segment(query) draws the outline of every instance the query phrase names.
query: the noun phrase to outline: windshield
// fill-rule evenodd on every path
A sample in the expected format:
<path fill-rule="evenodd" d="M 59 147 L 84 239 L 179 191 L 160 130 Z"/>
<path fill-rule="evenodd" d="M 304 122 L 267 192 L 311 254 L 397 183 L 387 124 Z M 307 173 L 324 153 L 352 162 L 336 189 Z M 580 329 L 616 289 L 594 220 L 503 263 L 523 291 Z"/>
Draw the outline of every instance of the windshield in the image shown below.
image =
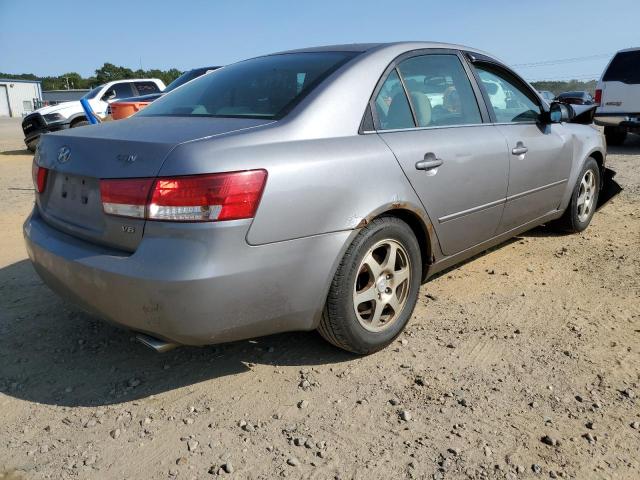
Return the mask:
<path fill-rule="evenodd" d="M 104 86 L 104 84 L 96 87 L 91 90 L 81 98 L 88 99 L 92 99 L 96 97 L 100 91 Z"/>
<path fill-rule="evenodd" d="M 640 84 L 640 50 L 634 50 L 636 51 L 621 52 L 616 54 L 604 75 L 603 81 L 617 81 L 629 84 Z"/>
<path fill-rule="evenodd" d="M 199 116 L 222 117 L 277 118 L 282 116 L 331 73 L 357 54 L 352 52 L 302 52 L 267 56 L 244 61 L 225 67 L 197 79 L 154 102 L 138 114 L 138 116 Z"/>

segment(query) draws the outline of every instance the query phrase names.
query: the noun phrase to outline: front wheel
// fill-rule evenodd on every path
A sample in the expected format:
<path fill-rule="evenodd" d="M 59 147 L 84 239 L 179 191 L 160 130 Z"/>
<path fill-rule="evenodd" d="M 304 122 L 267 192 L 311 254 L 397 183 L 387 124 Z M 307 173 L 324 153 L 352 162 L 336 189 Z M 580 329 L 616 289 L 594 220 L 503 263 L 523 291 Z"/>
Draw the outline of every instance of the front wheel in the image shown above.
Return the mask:
<path fill-rule="evenodd" d="M 601 180 L 599 167 L 596 161 L 592 158 L 588 158 L 579 176 L 568 206 L 563 215 L 556 224 L 561 228 L 566 231 L 574 233 L 584 231 L 590 223 L 595 211 L 598 200 Z"/>
<path fill-rule="evenodd" d="M 379 217 L 362 229 L 347 250 L 338 268 L 331 285 L 324 312 L 318 330 L 325 339 L 343 349 L 360 354 L 369 354 L 386 347 L 400 334 L 410 318 L 415 307 L 421 280 L 421 257 L 419 245 L 410 227 L 400 219 L 393 217 Z"/>

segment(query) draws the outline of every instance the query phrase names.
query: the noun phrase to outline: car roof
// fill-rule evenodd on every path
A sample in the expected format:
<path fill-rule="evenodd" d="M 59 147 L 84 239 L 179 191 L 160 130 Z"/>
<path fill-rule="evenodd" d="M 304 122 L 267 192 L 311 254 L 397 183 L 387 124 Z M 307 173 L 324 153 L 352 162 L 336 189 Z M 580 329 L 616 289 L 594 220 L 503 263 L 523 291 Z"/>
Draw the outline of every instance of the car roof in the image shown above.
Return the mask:
<path fill-rule="evenodd" d="M 414 50 L 424 48 L 437 48 L 463 50 L 479 53 L 494 58 L 494 56 L 480 50 L 462 45 L 430 41 L 401 41 L 399 42 L 373 43 L 363 43 L 341 44 L 312 47 L 289 50 L 273 53 L 273 55 L 279 54 L 307 52 L 321 52 L 338 51 L 357 52 L 361 53 L 376 50 L 393 47 L 393 48 L 406 47 L 406 50 Z"/>
<path fill-rule="evenodd" d="M 619 51 L 615 53 L 617 54 L 618 53 L 629 52 L 636 51 L 640 50 L 640 47 L 631 47 L 633 48 L 629 48 L 620 50 Z"/>

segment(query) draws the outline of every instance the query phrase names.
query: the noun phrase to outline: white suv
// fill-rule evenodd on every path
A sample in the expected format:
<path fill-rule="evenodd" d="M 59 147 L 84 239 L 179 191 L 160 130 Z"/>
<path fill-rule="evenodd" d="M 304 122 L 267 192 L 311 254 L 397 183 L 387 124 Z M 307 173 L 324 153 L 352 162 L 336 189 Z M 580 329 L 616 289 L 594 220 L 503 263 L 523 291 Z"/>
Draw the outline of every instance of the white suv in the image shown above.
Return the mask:
<path fill-rule="evenodd" d="M 41 108 L 26 117 L 22 123 L 26 146 L 33 151 L 36 147 L 41 134 L 89 124 L 88 123 L 80 101 L 71 101 Z M 149 94 L 158 93 L 165 89 L 165 85 L 160 79 L 129 79 L 109 82 L 94 88 L 83 97 L 87 99 L 92 109 L 99 115 L 105 115 L 109 103 L 116 100 Z"/>
<path fill-rule="evenodd" d="M 595 123 L 604 127 L 606 139 L 609 145 L 619 145 L 623 143 L 628 132 L 640 133 L 640 47 L 618 51 L 606 68 L 596 88 L 595 102 L 599 105 L 595 117 Z"/>

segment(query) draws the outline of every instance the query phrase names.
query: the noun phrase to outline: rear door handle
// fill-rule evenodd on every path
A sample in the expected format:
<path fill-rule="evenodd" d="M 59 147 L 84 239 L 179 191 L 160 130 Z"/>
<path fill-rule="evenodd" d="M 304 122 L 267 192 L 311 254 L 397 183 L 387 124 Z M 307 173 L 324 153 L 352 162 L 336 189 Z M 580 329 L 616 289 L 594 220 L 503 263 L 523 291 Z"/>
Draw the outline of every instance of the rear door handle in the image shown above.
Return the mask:
<path fill-rule="evenodd" d="M 415 165 L 416 170 L 431 170 L 437 168 L 443 164 L 443 160 L 437 157 L 432 153 L 428 153 L 424 155 L 424 160 L 418 161 Z"/>
<path fill-rule="evenodd" d="M 523 155 L 527 153 L 528 152 L 528 148 L 522 143 L 524 142 L 517 142 L 516 147 L 512 149 L 512 154 L 517 156 L 518 155 Z"/>

